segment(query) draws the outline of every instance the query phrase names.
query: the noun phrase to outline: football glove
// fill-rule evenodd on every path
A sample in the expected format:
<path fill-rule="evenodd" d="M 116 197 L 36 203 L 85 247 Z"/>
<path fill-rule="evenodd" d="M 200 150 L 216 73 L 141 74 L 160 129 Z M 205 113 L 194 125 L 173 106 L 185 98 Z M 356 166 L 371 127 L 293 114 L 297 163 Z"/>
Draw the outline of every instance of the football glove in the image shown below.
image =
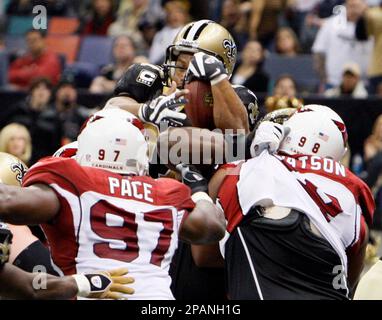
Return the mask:
<path fill-rule="evenodd" d="M 197 52 L 193 57 L 190 62 L 186 75 L 186 82 L 190 82 L 195 79 L 209 81 L 213 85 L 217 84 L 224 79 L 228 77 L 227 73 L 223 64 L 219 59 L 211 55 L 201 52 Z"/>
<path fill-rule="evenodd" d="M 10 250 L 10 246 L 12 242 L 13 235 L 11 231 L 9 229 L 7 224 L 0 222 L 0 270 L 4 265 L 4 264 L 8 262 L 9 258 Z"/>
<path fill-rule="evenodd" d="M 202 175 L 195 167 L 191 165 L 186 165 L 181 163 L 176 166 L 176 168 L 180 173 L 182 178 L 182 182 L 186 185 L 191 189 L 192 194 L 199 192 L 203 192 L 207 193 L 208 191 L 208 183 L 207 181 Z"/>
<path fill-rule="evenodd" d="M 261 154 L 264 150 L 268 150 L 268 152 L 272 154 L 276 152 L 285 136 L 290 132 L 290 128 L 282 126 L 280 124 L 268 121 L 263 121 L 259 126 L 256 131 L 253 139 L 250 146 L 250 153 L 251 157 L 255 157 Z"/>
<path fill-rule="evenodd" d="M 102 271 L 90 273 L 78 274 L 72 276 L 75 280 L 77 284 L 78 290 L 78 296 L 81 297 L 99 299 L 125 299 L 124 294 L 133 294 L 135 289 L 125 286 L 134 282 L 134 278 L 124 276 L 129 272 L 126 268 L 117 269 L 109 271 Z"/>
<path fill-rule="evenodd" d="M 143 121 L 152 123 L 159 127 L 162 123 L 172 127 L 181 127 L 185 125 L 186 119 L 186 114 L 181 112 L 181 106 L 186 104 L 187 100 L 183 97 L 176 98 L 176 92 L 175 92 L 167 96 L 162 95 L 148 102 L 143 104 L 140 108 L 138 113 L 138 117 Z"/>

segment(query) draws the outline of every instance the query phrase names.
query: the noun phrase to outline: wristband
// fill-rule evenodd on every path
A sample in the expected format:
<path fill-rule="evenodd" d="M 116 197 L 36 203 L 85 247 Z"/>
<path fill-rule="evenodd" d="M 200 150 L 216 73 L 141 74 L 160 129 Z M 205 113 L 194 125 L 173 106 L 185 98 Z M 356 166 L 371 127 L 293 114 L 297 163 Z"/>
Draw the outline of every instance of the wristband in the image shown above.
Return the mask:
<path fill-rule="evenodd" d="M 229 77 L 228 76 L 227 74 L 222 74 L 218 76 L 211 80 L 210 82 L 212 86 L 217 84 L 223 80 Z"/>
<path fill-rule="evenodd" d="M 201 200 L 205 200 L 211 203 L 213 203 L 212 199 L 209 196 L 206 192 L 199 191 L 199 192 L 194 193 L 191 197 L 191 198 L 194 202 L 195 203 Z"/>
<path fill-rule="evenodd" d="M 77 295 L 81 297 L 88 297 L 91 291 L 91 287 L 89 282 L 86 276 L 80 274 L 72 275 L 72 276 L 75 280 L 78 288 L 78 293 Z"/>

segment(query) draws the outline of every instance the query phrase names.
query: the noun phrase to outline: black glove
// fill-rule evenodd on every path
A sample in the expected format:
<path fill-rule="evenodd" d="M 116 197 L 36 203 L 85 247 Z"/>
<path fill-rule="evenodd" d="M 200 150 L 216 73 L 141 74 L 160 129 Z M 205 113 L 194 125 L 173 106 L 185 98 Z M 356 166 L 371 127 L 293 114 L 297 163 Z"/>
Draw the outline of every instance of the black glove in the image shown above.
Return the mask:
<path fill-rule="evenodd" d="M 0 269 L 2 268 L 4 264 L 8 262 L 9 258 L 10 248 L 10 244 L 11 246 L 13 236 L 7 225 L 7 224 L 0 222 Z"/>
<path fill-rule="evenodd" d="M 201 52 L 197 52 L 193 57 L 189 65 L 186 76 L 186 82 L 190 82 L 195 79 L 203 80 L 211 82 L 211 85 L 215 85 L 224 79 L 228 77 L 227 73 L 223 64 L 219 59 L 211 55 Z"/>
<path fill-rule="evenodd" d="M 207 181 L 197 169 L 193 166 L 191 165 L 179 164 L 175 167 L 181 174 L 182 178 L 182 182 L 190 188 L 193 194 L 197 192 L 203 192 L 208 193 L 208 183 Z"/>
<path fill-rule="evenodd" d="M 140 107 L 138 115 L 141 120 L 145 122 L 149 122 L 154 124 L 159 127 L 161 123 L 167 124 L 168 126 L 175 127 L 180 127 L 184 126 L 186 119 L 186 115 L 180 111 L 180 106 L 184 105 L 188 102 L 184 97 L 176 98 L 176 92 L 168 96 L 163 95 L 149 102 L 145 103 Z"/>

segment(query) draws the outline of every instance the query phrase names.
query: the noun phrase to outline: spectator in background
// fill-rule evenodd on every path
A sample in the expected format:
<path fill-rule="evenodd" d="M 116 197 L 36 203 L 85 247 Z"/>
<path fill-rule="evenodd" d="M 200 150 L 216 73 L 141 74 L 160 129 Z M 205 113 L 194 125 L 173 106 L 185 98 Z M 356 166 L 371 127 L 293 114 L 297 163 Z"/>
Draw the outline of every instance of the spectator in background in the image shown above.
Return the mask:
<path fill-rule="evenodd" d="M 163 26 L 163 21 L 154 16 L 155 17 L 147 16 L 146 16 L 142 19 L 141 19 L 138 25 L 139 32 L 140 44 L 137 48 L 141 54 L 146 55 L 144 56 L 149 56 L 149 52 L 156 34 Z M 134 39 L 138 38 L 136 37 L 136 35 Z"/>
<path fill-rule="evenodd" d="M 165 4 L 166 20 L 166 24 L 160 31 L 155 34 L 149 54 L 149 61 L 154 64 L 160 64 L 164 62 L 165 52 L 168 46 L 171 45 L 174 39 L 177 34 L 181 29 L 189 20 L 188 9 L 187 5 L 181 1 L 170 1 Z"/>
<path fill-rule="evenodd" d="M 304 23 L 307 15 L 312 12 L 317 5 L 322 1 L 320 0 L 296 0 L 291 4 L 291 8 L 292 18 L 290 24 L 293 29 L 298 36 L 299 37 L 301 36 L 302 32 L 301 32 L 304 26 Z"/>
<path fill-rule="evenodd" d="M 381 82 L 377 85 L 376 92 L 377 93 L 375 93 L 377 97 L 382 98 L 382 82 Z"/>
<path fill-rule="evenodd" d="M 64 145 L 76 140 L 82 125 L 85 121 L 91 114 L 92 110 L 78 104 L 77 99 L 77 91 L 75 85 L 74 78 L 68 77 L 60 80 L 60 81 L 56 89 L 54 105 L 57 112 L 59 116 L 60 121 L 62 130 L 62 136 L 61 145 Z"/>
<path fill-rule="evenodd" d="M 265 56 L 263 47 L 261 46 L 260 42 L 256 41 L 249 41 L 244 48 L 241 56 L 241 60 L 234 72 L 232 78 L 232 84 L 238 84 L 243 85 L 251 90 L 256 93 L 261 92 L 267 92 L 269 83 L 269 77 L 263 70 L 263 64 Z"/>
<path fill-rule="evenodd" d="M 367 184 L 373 191 L 376 202 L 376 211 L 374 217 L 374 221 L 373 225 L 378 228 L 382 228 L 382 182 L 381 178 L 382 168 L 382 114 L 375 121 L 373 127 L 371 135 L 365 140 L 364 145 L 364 157 L 366 169 L 366 173 L 364 177 L 364 180 Z"/>
<path fill-rule="evenodd" d="M 11 0 L 7 7 L 6 13 L 9 15 L 32 15 L 33 7 L 37 5 L 42 5 L 46 8 L 48 16 L 61 16 L 66 15 L 67 10 L 68 6 L 68 0 Z"/>
<path fill-rule="evenodd" d="M 151 4 L 151 0 L 121 0 L 120 3 L 117 16 L 117 20 L 110 26 L 108 34 L 112 36 L 129 33 L 137 44 L 142 40 L 142 36 L 139 31 L 138 27 L 141 21 L 145 20 L 156 21 L 164 19 L 164 13 L 162 7 L 158 4 Z"/>
<path fill-rule="evenodd" d="M 235 40 L 237 47 L 237 51 L 241 52 L 249 37 L 248 30 L 249 17 L 251 8 L 250 5 L 248 8 L 248 2 L 241 4 L 239 0 L 224 0 L 222 8 L 222 16 L 220 22 L 220 24 L 226 28 L 231 34 Z"/>
<path fill-rule="evenodd" d="M 296 97 L 297 93 L 297 85 L 295 81 L 292 76 L 288 75 L 281 75 L 276 81 L 273 90 L 273 96 L 283 97 L 292 98 Z"/>
<path fill-rule="evenodd" d="M 329 97 L 333 97 L 350 96 L 354 98 L 366 98 L 368 95 L 367 91 L 361 79 L 361 71 L 359 66 L 355 63 L 348 63 L 344 65 L 342 76 L 342 80 L 339 86 L 329 89 L 325 91 L 325 96 Z"/>
<path fill-rule="evenodd" d="M 116 38 L 113 45 L 113 55 L 114 63 L 106 66 L 102 68 L 100 76 L 97 76 L 92 82 L 90 88 L 90 92 L 95 93 L 109 93 L 113 92 L 116 83 L 127 69 L 133 62 L 135 57 L 135 47 L 133 42 L 129 37 L 125 35 L 121 35 Z"/>
<path fill-rule="evenodd" d="M 324 89 L 324 85 L 328 88 L 338 86 L 342 78 L 342 71 L 343 63 L 347 61 L 354 61 L 361 67 L 362 75 L 366 74 L 367 65 L 370 57 L 372 46 L 371 42 L 364 42 L 358 41 L 355 37 L 355 23 L 362 14 L 364 6 L 364 0 L 347 0 L 345 5 L 347 21 L 342 20 L 341 15 L 335 15 L 325 20 L 316 37 L 312 50 L 315 56 L 316 68 L 320 76 L 321 84 L 321 93 Z"/>
<path fill-rule="evenodd" d="M 369 81 L 369 94 L 376 94 L 378 86 L 382 86 L 382 17 L 382 0 L 379 7 L 377 7 L 366 9 L 366 5 L 362 16 L 357 23 L 356 32 L 357 39 L 361 40 L 365 40 L 369 37 L 374 37 L 374 46 L 370 62 L 368 71 Z"/>
<path fill-rule="evenodd" d="M 18 158 L 28 165 L 31 157 L 32 151 L 31 137 L 29 132 L 27 128 L 21 124 L 15 123 L 11 123 L 3 128 L 0 133 L 0 152 L 8 153 Z"/>
<path fill-rule="evenodd" d="M 91 35 L 106 36 L 109 28 L 115 19 L 115 15 L 114 0 L 92 0 L 92 6 L 90 12 L 87 17 L 82 20 L 80 28 L 80 33 L 83 35 Z"/>
<path fill-rule="evenodd" d="M 382 115 L 380 115 L 375 121 L 373 127 L 371 135 L 365 140 L 364 147 L 364 158 L 366 162 L 370 161 L 371 159 L 377 155 L 377 153 L 382 152 Z"/>
<path fill-rule="evenodd" d="M 299 41 L 295 33 L 291 28 L 287 27 L 281 27 L 277 32 L 275 38 L 275 50 L 278 54 L 290 57 L 293 57 L 297 55 L 300 51 L 300 46 Z"/>
<path fill-rule="evenodd" d="M 40 77 L 47 77 L 54 85 L 58 82 L 61 72 L 61 66 L 59 58 L 55 53 L 51 52 L 46 48 L 45 33 L 41 30 L 32 29 L 26 33 L 27 53 L 23 56 L 17 59 L 10 64 L 8 72 L 9 83 L 17 88 L 25 89 L 29 87 L 33 79 Z"/>
<path fill-rule="evenodd" d="M 61 133 L 61 125 L 57 113 L 50 103 L 52 92 L 52 87 L 50 81 L 45 78 L 40 78 L 33 81 L 28 95 L 25 100 L 9 108 L 3 120 L 6 124 L 14 122 L 20 123 L 27 127 L 31 135 L 32 141 L 32 150 L 31 165 L 42 157 L 51 155 L 60 147 Z"/>
<path fill-rule="evenodd" d="M 266 49 L 273 40 L 279 26 L 279 16 L 287 7 L 289 0 L 252 0 L 252 10 L 249 28 L 250 38 L 259 40 Z"/>

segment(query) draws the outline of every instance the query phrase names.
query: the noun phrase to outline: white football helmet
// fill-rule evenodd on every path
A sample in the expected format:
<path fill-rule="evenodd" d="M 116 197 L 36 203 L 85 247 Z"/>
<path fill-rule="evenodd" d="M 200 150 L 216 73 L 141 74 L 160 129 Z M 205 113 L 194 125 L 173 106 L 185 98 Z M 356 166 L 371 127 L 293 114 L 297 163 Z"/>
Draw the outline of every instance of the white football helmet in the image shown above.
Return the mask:
<path fill-rule="evenodd" d="M 321 105 L 307 105 L 297 110 L 288 120 L 284 122 L 284 126 L 290 128 L 289 134 L 285 137 L 278 150 L 291 155 L 295 154 L 316 155 L 325 158 L 330 158 L 336 161 L 340 161 L 346 152 L 347 136 L 346 126 L 338 114 L 328 107 Z"/>
<path fill-rule="evenodd" d="M 53 157 L 73 158 L 76 156 L 78 148 L 78 142 L 76 141 L 74 141 L 70 143 L 63 146 L 56 151 L 53 155 Z"/>
<path fill-rule="evenodd" d="M 94 115 L 87 123 L 78 137 L 78 150 L 76 158 L 77 162 L 81 165 L 99 168 L 122 174 L 132 174 L 145 175 L 148 170 L 148 145 L 143 131 L 132 122 L 130 116 L 126 117 L 126 112 L 122 110 L 117 111 L 112 111 L 113 115 L 109 112 L 108 116 Z"/>

